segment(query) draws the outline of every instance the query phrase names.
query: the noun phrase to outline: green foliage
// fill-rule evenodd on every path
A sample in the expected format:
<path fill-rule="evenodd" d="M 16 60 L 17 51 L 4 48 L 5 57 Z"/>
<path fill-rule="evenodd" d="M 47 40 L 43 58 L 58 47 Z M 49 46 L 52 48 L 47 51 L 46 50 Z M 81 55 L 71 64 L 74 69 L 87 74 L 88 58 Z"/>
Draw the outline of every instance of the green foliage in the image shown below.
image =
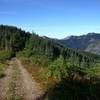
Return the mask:
<path fill-rule="evenodd" d="M 4 76 L 4 72 L 6 60 L 10 60 L 9 59 L 14 56 L 14 53 L 10 51 L 0 51 L 0 78 Z"/>
<path fill-rule="evenodd" d="M 34 54 L 34 56 L 30 58 L 30 62 L 31 62 L 33 66 L 46 67 L 48 67 L 49 62 L 50 62 L 48 58 L 44 56 L 37 55 L 35 56 Z"/>
<path fill-rule="evenodd" d="M 30 34 L 23 31 L 22 30 L 12 26 L 8 26 L 0 25 L 0 50 L 8 50 L 17 51 L 22 50 L 25 46 L 26 40 L 29 38 Z"/>
<path fill-rule="evenodd" d="M 92 63 L 90 68 L 90 65 L 89 67 L 83 66 L 84 65 L 85 65 L 84 63 L 80 65 L 82 65 L 81 67 L 79 64 L 78 64 L 74 62 L 72 64 L 71 59 L 69 59 L 65 65 L 66 65 L 65 69 L 62 70 L 66 72 L 65 78 L 63 74 L 63 77 L 61 76 L 60 69 L 57 70 L 58 77 L 59 75 L 61 79 L 62 80 L 58 83 L 52 88 L 51 87 L 49 91 L 48 89 L 48 100 L 100 100 L 99 94 L 100 88 L 99 89 L 100 85 L 100 63 L 94 63 L 96 64 Z M 53 68 L 52 73 L 54 72 L 55 74 L 55 68 L 54 70 Z M 54 64 L 55 65 L 54 68 L 58 67 Z M 54 74 L 53 74 L 54 76 L 56 75 Z"/>
<path fill-rule="evenodd" d="M 25 59 L 23 60 L 27 59 L 32 65 L 36 67 L 36 66 L 39 67 L 48 67 L 49 63 L 50 63 L 50 59 L 49 59 L 44 55 L 32 54 L 34 53 L 29 50 L 27 50 L 17 53 L 17 57 L 20 58 Z"/>
<path fill-rule="evenodd" d="M 12 51 L 0 51 L 0 62 L 4 62 L 9 59 L 15 55 Z"/>
<path fill-rule="evenodd" d="M 0 62 L 0 78 L 4 76 L 4 73 L 3 72 L 5 68 L 5 65 L 4 64 Z"/>
<path fill-rule="evenodd" d="M 100 100 L 99 92 L 100 90 L 99 85 L 100 87 L 99 79 L 97 83 L 93 84 L 95 83 L 88 80 L 81 81 L 79 80 L 75 80 L 63 79 L 57 84 L 56 85 L 56 86 L 49 90 L 48 91 L 48 100 Z"/>
<path fill-rule="evenodd" d="M 48 77 L 53 77 L 57 78 L 66 77 L 67 72 L 66 74 L 66 68 L 65 64 L 64 59 L 61 55 L 60 57 L 55 60 L 55 61 L 50 63 L 48 72 L 47 73 Z"/>
<path fill-rule="evenodd" d="M 59 45 L 58 45 L 52 41 L 47 39 L 42 39 L 44 38 L 40 37 L 37 35 L 32 34 L 32 35 L 27 44 L 26 43 L 26 48 L 27 54 L 29 50 L 31 53 L 31 57 L 33 54 L 33 56 L 37 54 L 38 55 L 44 56 L 44 54 L 47 58 L 48 56 L 48 59 L 53 59 L 57 58 L 60 54 L 61 50 L 60 51 L 61 46 Z"/>
<path fill-rule="evenodd" d="M 87 70 L 87 76 L 92 78 L 93 77 L 100 78 L 100 64 L 95 64 L 94 66 L 88 69 Z"/>
<path fill-rule="evenodd" d="M 2 72 L 4 68 L 4 64 L 0 63 L 0 72 Z"/>

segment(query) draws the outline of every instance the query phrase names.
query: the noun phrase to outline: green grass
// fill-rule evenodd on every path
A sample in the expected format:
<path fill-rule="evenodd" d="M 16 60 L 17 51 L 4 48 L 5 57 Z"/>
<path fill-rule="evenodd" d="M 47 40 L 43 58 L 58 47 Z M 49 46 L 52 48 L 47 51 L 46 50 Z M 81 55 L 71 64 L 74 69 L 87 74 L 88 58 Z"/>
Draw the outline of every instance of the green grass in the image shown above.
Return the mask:
<path fill-rule="evenodd" d="M 5 64 L 4 66 L 4 64 L 0 63 L 0 77 L 1 79 L 4 75 Z"/>
<path fill-rule="evenodd" d="M 7 51 L 3 50 L 1 51 L 0 52 L 0 77 L 1 79 L 4 75 L 4 70 L 6 65 L 6 61 L 10 59 L 12 59 L 10 58 L 14 56 L 14 53 L 11 51 Z"/>
<path fill-rule="evenodd" d="M 0 63 L 0 72 L 4 70 L 4 64 Z"/>
<path fill-rule="evenodd" d="M 5 63 L 6 60 L 8 60 L 14 56 L 14 53 L 11 51 L 0 51 L 0 62 Z"/>

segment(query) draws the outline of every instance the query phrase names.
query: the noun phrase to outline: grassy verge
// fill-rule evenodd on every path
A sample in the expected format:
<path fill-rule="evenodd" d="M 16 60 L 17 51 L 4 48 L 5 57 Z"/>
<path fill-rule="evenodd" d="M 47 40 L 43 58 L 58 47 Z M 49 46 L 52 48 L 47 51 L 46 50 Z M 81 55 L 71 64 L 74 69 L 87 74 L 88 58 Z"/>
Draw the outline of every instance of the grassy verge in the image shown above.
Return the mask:
<path fill-rule="evenodd" d="M 14 55 L 15 54 L 11 51 L 7 51 L 3 50 L 1 51 L 0 52 L 0 78 L 4 77 L 4 71 L 6 67 L 7 61 L 7 60 L 11 59 Z"/>
<path fill-rule="evenodd" d="M 1 63 L 0 64 L 0 78 L 4 77 L 4 73 L 5 65 Z"/>
<path fill-rule="evenodd" d="M 31 72 L 32 77 L 38 82 L 36 83 L 39 83 L 45 93 L 49 88 L 51 88 L 52 87 L 60 81 L 59 79 L 55 78 L 48 78 L 47 71 L 48 73 L 48 68 L 47 67 L 43 67 L 33 66 L 32 63 L 30 63 L 28 59 L 20 59 L 25 68 L 27 69 L 30 74 Z"/>

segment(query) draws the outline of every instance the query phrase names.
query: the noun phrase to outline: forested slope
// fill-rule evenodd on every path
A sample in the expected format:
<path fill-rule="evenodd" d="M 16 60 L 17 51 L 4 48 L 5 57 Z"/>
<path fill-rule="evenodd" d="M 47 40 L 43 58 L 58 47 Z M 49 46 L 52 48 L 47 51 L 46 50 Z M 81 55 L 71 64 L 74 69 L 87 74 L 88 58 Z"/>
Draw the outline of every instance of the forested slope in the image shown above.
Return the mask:
<path fill-rule="evenodd" d="M 25 46 L 25 44 L 27 40 L 30 36 L 30 34 L 24 31 L 22 31 L 22 30 L 12 26 L 8 26 L 0 25 L 0 49 L 3 50 L 12 50 L 17 51 L 22 50 Z"/>
<path fill-rule="evenodd" d="M 5 51 L 10 50 L 16 52 L 16 51 L 20 51 L 22 50 L 27 51 L 27 55 L 26 53 L 27 56 L 28 54 L 29 53 L 30 53 L 29 55 L 35 55 L 33 54 L 38 55 L 43 55 L 52 59 L 54 59 L 60 56 L 61 55 L 63 55 L 65 57 L 72 57 L 70 56 L 74 57 L 77 56 L 81 61 L 84 57 L 84 59 L 93 60 L 93 59 L 92 55 L 91 57 L 86 55 L 86 54 L 79 53 L 78 51 L 68 48 L 65 48 L 61 45 L 57 43 L 53 42 L 54 41 L 46 38 L 40 37 L 37 35 L 33 33 L 32 34 L 28 32 L 26 32 L 13 26 L 1 25 L 0 26 L 0 50 L 7 50 Z M 30 51 L 28 52 L 28 49 Z"/>

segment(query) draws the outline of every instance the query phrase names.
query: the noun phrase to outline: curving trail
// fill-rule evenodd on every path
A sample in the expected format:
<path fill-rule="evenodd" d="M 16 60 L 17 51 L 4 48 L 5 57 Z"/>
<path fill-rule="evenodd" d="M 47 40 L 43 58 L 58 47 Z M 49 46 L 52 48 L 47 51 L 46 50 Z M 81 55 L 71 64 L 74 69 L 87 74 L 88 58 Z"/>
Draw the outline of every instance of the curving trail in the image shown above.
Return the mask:
<path fill-rule="evenodd" d="M 5 72 L 5 77 L 1 78 L 0 81 L 0 100 L 42 100 L 42 97 L 43 93 L 40 87 L 39 88 L 39 84 L 35 82 L 35 81 L 32 77 L 24 67 L 19 60 L 15 58 L 16 59 L 12 59 L 10 62 L 8 67 Z"/>

